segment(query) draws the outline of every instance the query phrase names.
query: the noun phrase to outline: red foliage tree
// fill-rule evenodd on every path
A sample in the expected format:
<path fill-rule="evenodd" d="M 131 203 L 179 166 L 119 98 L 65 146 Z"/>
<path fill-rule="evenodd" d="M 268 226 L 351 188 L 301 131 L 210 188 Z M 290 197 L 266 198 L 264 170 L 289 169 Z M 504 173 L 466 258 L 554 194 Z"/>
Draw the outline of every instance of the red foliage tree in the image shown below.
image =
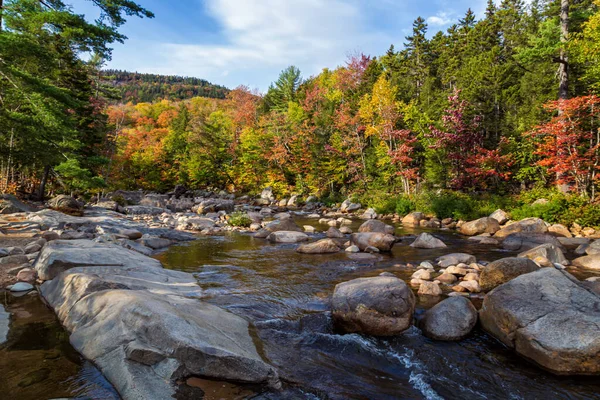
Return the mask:
<path fill-rule="evenodd" d="M 433 126 L 430 127 L 430 138 L 434 139 L 431 148 L 443 151 L 448 163 L 449 184 L 454 189 L 484 189 L 489 187 L 501 180 L 509 179 L 509 173 L 504 170 L 511 164 L 507 155 L 502 155 L 499 148 L 491 150 L 484 148 L 484 136 L 480 126 L 480 117 L 469 118 L 466 114 L 468 103 L 460 99 L 460 90 L 456 90 L 449 98 L 449 107 L 442 118 L 443 129 L 439 129 Z"/>
<path fill-rule="evenodd" d="M 537 164 L 546 168 L 557 184 L 565 184 L 582 195 L 588 195 L 595 199 L 596 187 L 600 181 L 600 126 L 598 120 L 600 116 L 600 97 L 592 95 L 550 102 L 545 107 L 547 111 L 556 115 L 548 122 L 535 128 L 528 135 L 537 139 L 539 144 L 536 153 L 540 158 Z"/>

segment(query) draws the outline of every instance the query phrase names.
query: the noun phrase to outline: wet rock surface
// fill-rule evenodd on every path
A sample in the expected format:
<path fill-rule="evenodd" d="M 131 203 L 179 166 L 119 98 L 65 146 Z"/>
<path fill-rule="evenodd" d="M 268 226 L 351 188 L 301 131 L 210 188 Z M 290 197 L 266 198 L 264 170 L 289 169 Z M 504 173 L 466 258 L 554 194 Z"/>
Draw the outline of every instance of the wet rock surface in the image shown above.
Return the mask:
<path fill-rule="evenodd" d="M 521 275 L 536 271 L 540 268 L 536 263 L 528 258 L 522 258 L 510 257 L 494 261 L 485 267 L 481 273 L 480 280 L 481 289 L 486 292 L 491 290 L 502 284 L 507 282 Z"/>
<path fill-rule="evenodd" d="M 335 288 L 332 298 L 333 317 L 336 325 L 345 332 L 361 332 L 369 335 L 384 336 L 397 335 L 409 328 L 412 324 L 415 301 L 414 295 L 408 286 L 400 278 L 380 276 L 373 278 L 361 278 L 339 284 Z"/>
<path fill-rule="evenodd" d="M 157 261 L 120 248 L 121 265 L 77 267 L 66 270 L 41 286 L 41 293 L 71 335 L 70 341 L 81 354 L 95 363 L 125 399 L 142 398 L 168 398 L 175 393 L 175 381 L 188 376 L 197 375 L 226 380 L 277 385 L 277 374 L 258 354 L 249 332 L 249 325 L 247 321 L 218 307 L 201 302 L 197 298 L 201 292 L 192 275 L 183 272 L 164 270 Z M 57 260 L 70 265 L 77 265 L 81 256 L 77 253 L 64 252 L 64 244 L 47 248 L 44 260 Z M 110 253 L 105 246 L 100 246 L 104 253 Z M 76 248 L 81 248 L 82 243 L 78 243 Z"/>
<path fill-rule="evenodd" d="M 496 288 L 485 297 L 480 314 L 482 327 L 522 356 L 557 374 L 573 375 L 582 374 L 600 374 L 600 297 L 580 285 L 578 281 L 564 272 L 553 268 L 544 268 L 534 272 L 522 275 Z"/>
<path fill-rule="evenodd" d="M 429 337 L 436 340 L 453 341 L 462 339 L 468 335 L 475 326 L 478 316 L 477 311 L 469 299 L 462 297 L 451 297 L 444 300 L 425 312 L 423 317 L 419 324 L 425 336 Z"/>

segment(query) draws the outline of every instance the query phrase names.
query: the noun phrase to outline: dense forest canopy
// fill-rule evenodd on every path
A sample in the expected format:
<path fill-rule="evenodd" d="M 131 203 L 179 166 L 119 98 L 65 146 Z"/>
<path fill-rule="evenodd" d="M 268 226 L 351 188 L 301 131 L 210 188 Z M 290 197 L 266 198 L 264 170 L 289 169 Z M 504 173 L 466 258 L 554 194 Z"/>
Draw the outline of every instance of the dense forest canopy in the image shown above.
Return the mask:
<path fill-rule="evenodd" d="M 336 69 L 324 69 L 317 76 L 305 76 L 294 66 L 285 69 L 264 95 L 242 86 L 230 91 L 201 80 L 98 71 L 103 59 L 110 57 L 108 44 L 125 39 L 116 32 L 125 15 L 152 16 L 131 1 L 93 1 L 105 11 L 105 22 L 89 25 L 58 1 L 11 0 L 4 3 L 0 73 L 3 107 L 0 114 L 3 190 L 32 191 L 47 174 L 68 190 L 85 192 L 116 188 L 168 190 L 178 183 L 192 188 L 215 187 L 254 194 L 267 185 L 282 193 L 316 194 L 324 198 L 339 198 L 353 194 L 374 197 L 413 196 L 424 191 L 451 190 L 460 193 L 508 194 L 535 187 L 558 188 L 593 203 L 600 180 L 600 133 L 598 129 L 600 77 L 600 0 L 534 1 L 527 5 L 520 0 L 489 1 L 484 15 L 477 17 L 470 9 L 447 30 L 431 34 L 424 18 L 417 17 L 404 43 L 393 43 L 385 54 L 374 56 L 356 54 Z M 121 86 L 129 103 L 106 105 L 110 90 L 102 77 L 114 76 Z M 87 63 L 76 57 L 80 50 L 93 51 L 97 56 Z M 190 99 L 188 85 L 209 92 Z M 66 23 L 51 25 L 58 14 Z"/>
<path fill-rule="evenodd" d="M 101 71 L 101 78 L 107 85 L 115 88 L 116 92 L 116 100 L 126 103 L 129 102 L 137 103 L 142 102 L 151 102 L 163 99 L 172 100 L 180 100 L 189 99 L 195 97 L 204 97 L 224 99 L 230 90 L 222 86 L 213 84 L 203 79 L 188 77 L 131 72 L 116 70 L 106 69 Z"/>

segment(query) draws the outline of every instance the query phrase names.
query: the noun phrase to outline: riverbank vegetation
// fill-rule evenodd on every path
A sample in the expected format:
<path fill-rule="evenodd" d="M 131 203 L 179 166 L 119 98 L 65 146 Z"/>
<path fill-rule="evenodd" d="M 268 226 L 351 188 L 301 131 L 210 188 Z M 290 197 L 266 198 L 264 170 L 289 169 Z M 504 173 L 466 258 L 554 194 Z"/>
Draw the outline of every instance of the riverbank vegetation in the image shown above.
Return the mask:
<path fill-rule="evenodd" d="M 193 188 L 223 188 L 240 193 L 256 194 L 269 185 L 279 194 L 315 194 L 325 203 L 335 203 L 351 196 L 382 213 L 406 213 L 416 209 L 445 217 L 472 219 L 503 207 L 515 217 L 538 216 L 550 222 L 600 226 L 597 192 L 600 182 L 600 133 L 598 129 L 600 76 L 600 4 L 598 0 L 532 2 L 527 6 L 519 0 L 489 1 L 485 14 L 477 18 L 470 10 L 445 32 L 430 32 L 424 19 L 418 17 L 404 43 L 394 43 L 384 55 L 353 54 L 344 65 L 306 78 L 295 66 L 285 69 L 264 95 L 241 85 L 222 99 L 200 97 L 107 105 L 109 88 L 98 68 L 110 54 L 108 44 L 125 39 L 115 31 L 123 21 L 120 13 L 147 16 L 152 14 L 127 2 L 98 2 L 109 11 L 109 25 L 90 25 L 59 4 L 6 0 L 1 46 L 3 110 L 0 114 L 3 190 L 36 193 L 47 179 L 58 189 L 82 194 L 117 188 L 168 191 L 178 184 Z M 57 9 L 68 23 L 53 28 L 58 34 L 50 34 L 42 22 L 51 19 Z M 79 51 L 92 51 L 98 56 L 86 63 L 78 57 Z M 548 201 L 531 205 L 541 197 Z M 82 25 L 89 34 L 81 36 Z"/>

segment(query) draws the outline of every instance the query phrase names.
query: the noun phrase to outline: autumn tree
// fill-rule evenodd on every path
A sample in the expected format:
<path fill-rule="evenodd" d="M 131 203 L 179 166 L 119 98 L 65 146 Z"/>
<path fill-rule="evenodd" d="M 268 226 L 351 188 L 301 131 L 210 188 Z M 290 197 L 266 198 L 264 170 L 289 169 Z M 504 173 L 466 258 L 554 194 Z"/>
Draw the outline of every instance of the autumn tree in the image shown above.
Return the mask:
<path fill-rule="evenodd" d="M 540 158 L 537 164 L 547 169 L 551 180 L 560 185 L 565 184 L 582 195 L 595 199 L 597 187 L 600 180 L 600 97 L 593 95 L 551 102 L 546 105 L 546 110 L 553 114 L 552 120 L 537 127 L 529 133 L 530 137 L 535 138 L 538 144 L 536 153 Z"/>
<path fill-rule="evenodd" d="M 505 179 L 509 176 L 504 170 L 508 160 L 500 154 L 500 149 L 489 150 L 484 147 L 484 137 L 480 128 L 480 116 L 469 117 L 467 113 L 468 109 L 468 103 L 460 98 L 460 91 L 456 90 L 448 99 L 449 105 L 442 118 L 442 128 L 431 127 L 429 136 L 433 141 L 430 147 L 439 152 L 438 159 L 444 166 L 447 176 L 446 184 L 450 187 L 456 189 L 485 189 L 496 183 L 501 179 Z"/>

